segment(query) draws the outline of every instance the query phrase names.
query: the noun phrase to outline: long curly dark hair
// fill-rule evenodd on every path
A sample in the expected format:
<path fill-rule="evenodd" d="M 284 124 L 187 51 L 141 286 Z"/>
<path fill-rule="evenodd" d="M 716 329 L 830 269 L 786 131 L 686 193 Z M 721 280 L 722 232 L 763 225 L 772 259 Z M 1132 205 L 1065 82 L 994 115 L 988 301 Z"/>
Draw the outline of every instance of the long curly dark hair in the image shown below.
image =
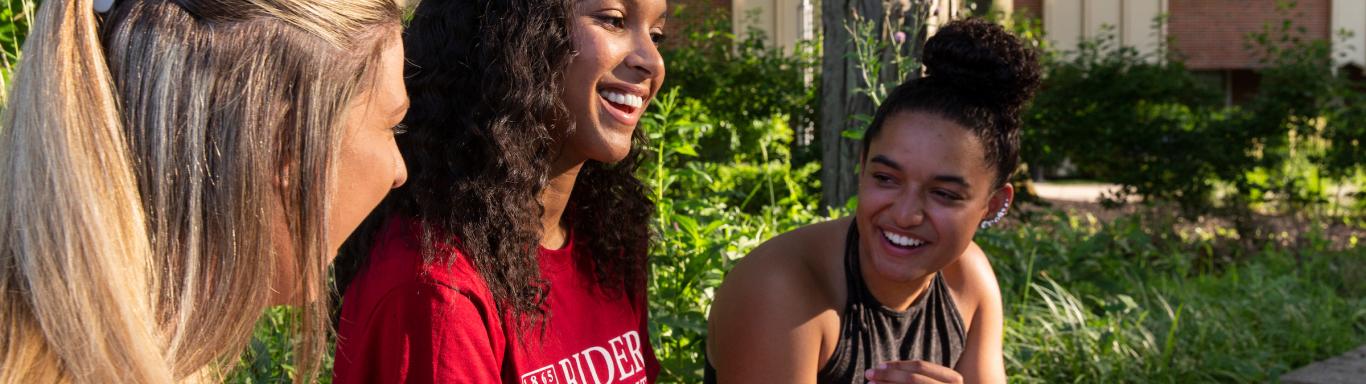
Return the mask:
<path fill-rule="evenodd" d="M 537 252 L 542 229 L 540 195 L 547 182 L 551 164 L 573 128 L 573 120 L 560 98 L 564 73 L 574 55 L 569 20 L 574 0 L 458 0 L 421 2 L 405 35 L 408 91 L 412 104 L 404 123 L 409 131 L 397 141 L 407 160 L 410 178 L 404 187 L 393 192 L 345 249 L 338 263 L 338 282 L 344 284 L 367 255 L 382 218 L 394 212 L 420 221 L 426 262 L 448 261 L 448 255 L 436 254 L 433 243 L 453 243 L 470 260 L 491 290 L 501 314 L 530 326 L 545 318 L 546 283 L 541 276 Z M 628 158 L 615 164 L 587 163 L 581 168 L 564 216 L 576 241 L 575 251 L 588 256 L 603 292 L 626 295 L 632 300 L 643 300 L 653 203 L 644 184 L 634 176 L 644 139 L 637 130 Z"/>

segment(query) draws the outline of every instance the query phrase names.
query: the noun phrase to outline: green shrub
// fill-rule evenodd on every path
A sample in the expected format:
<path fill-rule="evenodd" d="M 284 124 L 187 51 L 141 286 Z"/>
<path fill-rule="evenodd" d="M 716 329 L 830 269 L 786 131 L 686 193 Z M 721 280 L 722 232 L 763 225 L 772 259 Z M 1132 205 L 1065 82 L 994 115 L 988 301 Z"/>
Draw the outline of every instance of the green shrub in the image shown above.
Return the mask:
<path fill-rule="evenodd" d="M 714 290 L 735 261 L 766 240 L 778 234 L 824 218 L 818 214 L 818 186 L 814 185 L 816 165 L 795 166 L 789 149 L 792 132 L 782 115 L 747 123 L 763 136 L 738 144 L 744 151 L 734 151 L 720 160 L 708 160 L 698 154 L 695 148 L 724 127 L 714 122 L 699 100 L 680 97 L 677 88 L 657 98 L 654 108 L 640 124 L 652 143 L 653 158 L 641 167 L 639 177 L 648 181 L 656 194 L 658 242 L 651 253 L 650 309 L 652 342 L 663 368 L 662 380 L 668 382 L 701 382 L 707 315 Z"/>
<path fill-rule="evenodd" d="M 258 322 L 251 341 L 229 376 L 225 382 L 245 384 L 268 383 L 293 383 L 298 373 L 294 365 L 292 345 L 295 340 L 288 331 L 296 323 L 294 317 L 298 314 L 291 307 L 280 306 L 267 309 Z M 333 360 L 330 352 L 325 356 L 316 383 L 327 384 L 332 382 L 331 370 L 333 365 Z"/>
<path fill-rule="evenodd" d="M 818 46 L 812 42 L 800 42 L 795 52 L 785 52 L 779 47 L 770 47 L 762 30 L 750 28 L 742 37 L 732 33 L 731 19 L 727 10 L 714 9 L 709 13 L 696 14 L 682 8 L 674 18 L 690 21 L 677 37 L 669 37 L 662 52 L 669 69 L 661 94 L 677 88 L 680 95 L 696 100 L 721 130 L 702 139 L 696 150 L 701 158 L 714 161 L 723 161 L 732 154 L 750 152 L 747 148 L 739 147 L 743 143 L 751 143 L 766 134 L 750 122 L 767 120 L 778 115 L 786 116 L 790 127 L 812 127 L 816 118 L 817 93 L 815 87 L 807 84 L 820 84 Z M 814 153 L 801 153 L 801 159 L 812 159 L 818 156 Z"/>
<path fill-rule="evenodd" d="M 17 67 L 21 47 L 28 33 L 30 21 L 36 9 L 38 1 L 34 0 L 0 0 L 4 2 L 5 8 L 0 10 L 0 102 L 5 101 L 12 73 Z"/>
<path fill-rule="evenodd" d="M 1119 197 L 1138 195 L 1150 202 L 1175 202 L 1189 218 L 1212 213 L 1234 218 L 1238 232 L 1252 236 L 1249 220 L 1252 212 L 1321 216 L 1341 202 L 1330 198 L 1330 185 L 1360 184 L 1363 154 L 1362 142 L 1366 137 L 1366 88 L 1335 72 L 1329 42 L 1304 38 L 1306 31 L 1288 18 L 1248 37 L 1247 49 L 1261 59 L 1261 84 L 1255 98 L 1241 106 L 1224 106 L 1216 90 L 1196 80 L 1176 57 L 1139 54 L 1135 49 L 1118 45 L 1112 31 L 1077 45 L 1076 50 L 1046 55 L 1044 88 L 1024 115 L 1023 157 L 1034 169 L 1058 167 L 1065 159 L 1074 165 L 1081 176 L 1120 184 Z M 1366 213 L 1358 198 L 1351 215 Z M 1281 4 L 1282 13 L 1294 12 L 1294 2 Z"/>
<path fill-rule="evenodd" d="M 1119 46 L 1113 34 L 1107 34 L 1095 40 L 1083 41 L 1077 49 L 1047 63 L 1043 89 L 1024 114 L 1023 157 L 1033 167 L 1057 167 L 1065 159 L 1074 164 L 1081 175 L 1123 185 L 1122 195 L 1131 194 L 1150 199 L 1175 201 L 1192 213 L 1209 206 L 1216 180 L 1229 169 L 1240 169 L 1246 162 L 1247 140 L 1228 130 L 1227 117 L 1216 109 L 1220 100 L 1218 91 L 1200 82 L 1178 61 L 1165 61 L 1163 57 L 1139 53 L 1135 48 Z"/>

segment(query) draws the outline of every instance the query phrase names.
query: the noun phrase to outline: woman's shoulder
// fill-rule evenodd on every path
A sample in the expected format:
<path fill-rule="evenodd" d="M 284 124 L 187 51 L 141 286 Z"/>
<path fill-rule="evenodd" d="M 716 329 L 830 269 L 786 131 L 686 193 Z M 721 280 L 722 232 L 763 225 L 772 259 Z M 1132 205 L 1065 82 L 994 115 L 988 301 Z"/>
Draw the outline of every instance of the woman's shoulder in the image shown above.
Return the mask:
<path fill-rule="evenodd" d="M 838 310 L 844 302 L 843 290 L 842 255 L 844 239 L 850 219 L 840 219 L 805 226 L 779 235 L 763 243 L 737 262 L 727 275 L 717 291 L 713 314 L 714 319 L 724 323 L 727 317 L 752 320 L 754 312 L 761 312 L 781 318 L 802 318 L 814 313 L 825 313 L 832 309 Z"/>
<path fill-rule="evenodd" d="M 464 294 L 481 296 L 489 290 L 471 261 L 455 245 L 457 241 L 439 232 L 428 235 L 423 232 L 429 230 L 419 221 L 398 215 L 387 218 L 371 248 L 367 263 L 353 284 L 369 285 L 370 290 L 385 291 L 407 283 L 418 283 L 444 287 Z"/>
<path fill-rule="evenodd" d="M 972 324 L 978 310 L 984 306 L 991 305 L 1000 306 L 1001 296 L 999 285 L 989 259 L 985 252 L 973 241 L 956 261 L 946 266 L 942 271 L 945 282 L 953 296 L 955 302 L 966 325 Z"/>
<path fill-rule="evenodd" d="M 775 237 L 757 247 L 731 270 L 717 291 L 708 322 L 709 357 L 718 371 L 734 374 L 753 366 L 785 367 L 814 375 L 823 355 L 828 357 L 838 336 L 839 313 L 844 301 L 842 254 L 849 218 L 804 226 Z"/>
<path fill-rule="evenodd" d="M 370 327 L 375 318 L 396 317 L 387 321 L 425 318 L 432 314 L 461 319 L 461 324 L 483 324 L 489 321 L 488 315 L 496 312 L 492 293 L 470 262 L 456 251 L 450 250 L 449 258 L 425 258 L 423 248 L 421 226 L 410 219 L 391 217 L 384 224 L 371 249 L 369 261 L 347 288 L 342 307 L 342 317 L 362 329 Z M 352 334 L 358 330 L 352 326 Z M 433 247 L 441 252 L 442 247 Z"/>
<path fill-rule="evenodd" d="M 842 300 L 829 300 L 843 290 L 843 248 L 851 218 L 844 218 L 804 226 L 779 235 L 763 243 L 738 262 L 726 277 L 727 284 L 732 282 L 740 288 L 760 289 L 778 296 L 795 298 L 822 307 L 831 306 Z M 800 296 L 787 294 L 783 292 L 802 292 L 809 295 Z"/>

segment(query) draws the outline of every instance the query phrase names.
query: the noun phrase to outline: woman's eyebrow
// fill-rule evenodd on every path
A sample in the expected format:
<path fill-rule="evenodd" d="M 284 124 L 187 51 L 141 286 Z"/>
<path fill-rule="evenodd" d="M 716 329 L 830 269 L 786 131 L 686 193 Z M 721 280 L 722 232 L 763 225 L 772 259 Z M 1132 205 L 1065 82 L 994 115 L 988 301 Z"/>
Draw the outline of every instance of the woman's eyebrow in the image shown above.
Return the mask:
<path fill-rule="evenodd" d="M 957 184 L 964 188 L 970 189 L 971 185 L 964 177 L 956 175 L 936 175 L 934 178 L 935 181 Z"/>
<path fill-rule="evenodd" d="M 892 160 L 884 155 L 879 154 L 870 159 L 870 162 L 879 163 L 899 171 L 903 170 L 903 167 L 898 163 Z"/>

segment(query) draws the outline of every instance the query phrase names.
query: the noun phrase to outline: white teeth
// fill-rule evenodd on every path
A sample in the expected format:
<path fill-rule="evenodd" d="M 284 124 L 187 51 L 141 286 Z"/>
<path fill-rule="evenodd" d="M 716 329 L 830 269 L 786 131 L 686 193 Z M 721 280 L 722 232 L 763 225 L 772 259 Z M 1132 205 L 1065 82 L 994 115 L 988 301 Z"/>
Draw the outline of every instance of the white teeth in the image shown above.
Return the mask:
<path fill-rule="evenodd" d="M 903 247 L 917 247 L 926 243 L 922 240 L 896 234 L 885 231 L 883 231 L 884 236 L 892 243 Z"/>
<path fill-rule="evenodd" d="M 635 108 L 640 108 L 643 104 L 643 98 L 636 95 L 625 94 L 608 90 L 600 90 L 600 95 L 613 103 L 625 105 Z"/>

